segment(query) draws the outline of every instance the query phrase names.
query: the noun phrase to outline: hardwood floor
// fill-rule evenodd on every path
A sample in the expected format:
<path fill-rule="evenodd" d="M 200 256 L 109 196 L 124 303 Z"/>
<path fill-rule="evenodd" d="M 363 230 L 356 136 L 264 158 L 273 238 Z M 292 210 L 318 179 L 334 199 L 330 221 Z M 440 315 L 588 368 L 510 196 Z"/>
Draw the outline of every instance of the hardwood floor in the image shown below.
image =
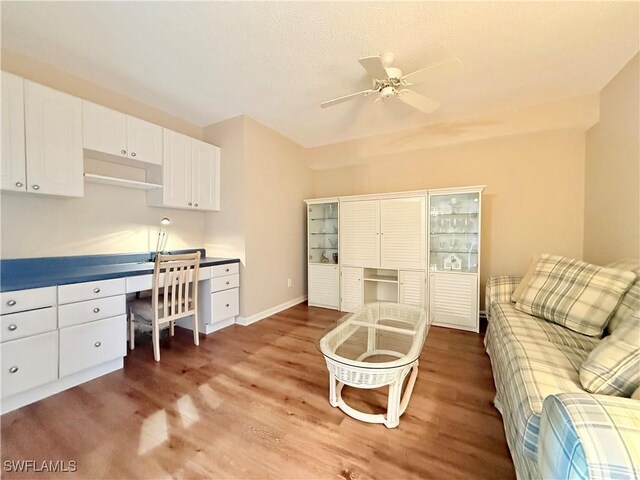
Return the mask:
<path fill-rule="evenodd" d="M 492 404 L 494 390 L 489 360 L 484 351 L 481 335 L 434 327 L 430 331 L 420 362 L 420 372 L 410 404 L 396 429 L 356 421 L 328 404 L 328 380 L 324 361 L 314 342 L 340 313 L 301 304 L 248 327 L 234 326 L 201 339 L 199 348 L 193 345 L 190 332 L 176 328 L 176 337 L 162 344 L 162 362 L 154 363 L 151 342 L 141 341 L 125 360 L 124 369 L 2 416 L 2 460 L 35 460 L 39 467 L 44 460 L 76 461 L 76 473 L 3 473 L 4 478 L 235 478 L 340 479 L 469 478 L 514 479 L 515 473 L 506 444 L 501 417 Z M 385 391 L 345 390 L 345 399 L 360 408 L 375 412 L 384 411 Z"/>

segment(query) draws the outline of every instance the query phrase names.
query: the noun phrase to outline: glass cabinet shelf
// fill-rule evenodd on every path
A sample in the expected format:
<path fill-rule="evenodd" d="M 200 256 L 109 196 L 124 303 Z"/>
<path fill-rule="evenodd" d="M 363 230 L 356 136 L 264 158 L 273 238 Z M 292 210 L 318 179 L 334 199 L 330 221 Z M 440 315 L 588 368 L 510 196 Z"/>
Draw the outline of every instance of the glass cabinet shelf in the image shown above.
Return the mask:
<path fill-rule="evenodd" d="M 308 258 L 310 264 L 322 264 L 337 265 L 339 245 L 338 238 L 338 222 L 339 224 L 338 212 L 339 206 L 337 201 L 329 201 L 325 203 L 312 203 L 308 205 L 308 222 L 307 226 L 308 230 Z"/>
<path fill-rule="evenodd" d="M 313 232 L 309 234 L 312 235 L 336 235 L 339 233 L 337 232 Z"/>
<path fill-rule="evenodd" d="M 312 218 L 309 220 L 314 221 L 319 221 L 334 220 L 338 220 L 338 218 L 336 217 L 323 217 L 321 218 Z"/>

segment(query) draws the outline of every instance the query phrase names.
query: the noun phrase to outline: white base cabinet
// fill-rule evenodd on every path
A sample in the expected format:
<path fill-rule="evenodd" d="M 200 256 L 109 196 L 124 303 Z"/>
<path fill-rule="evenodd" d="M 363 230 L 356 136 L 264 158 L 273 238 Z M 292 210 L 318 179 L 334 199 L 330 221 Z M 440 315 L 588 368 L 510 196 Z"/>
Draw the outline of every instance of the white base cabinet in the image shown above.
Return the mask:
<path fill-rule="evenodd" d="M 474 274 L 440 273 L 429 273 L 429 279 L 430 299 L 429 303 L 431 312 L 433 316 L 433 323 L 437 325 L 479 332 L 478 303 L 478 276 Z"/>
<path fill-rule="evenodd" d="M 363 269 L 358 267 L 341 267 L 340 283 L 341 295 L 340 310 L 344 312 L 353 312 L 364 303 Z"/>
<path fill-rule="evenodd" d="M 399 303 L 418 306 L 423 308 L 426 307 L 426 284 L 427 280 L 425 271 L 407 271 L 401 270 L 399 273 Z"/>
<path fill-rule="evenodd" d="M 315 306 L 339 310 L 340 305 L 339 296 L 339 269 L 337 265 L 310 264 L 308 274 L 308 302 L 309 306 Z"/>

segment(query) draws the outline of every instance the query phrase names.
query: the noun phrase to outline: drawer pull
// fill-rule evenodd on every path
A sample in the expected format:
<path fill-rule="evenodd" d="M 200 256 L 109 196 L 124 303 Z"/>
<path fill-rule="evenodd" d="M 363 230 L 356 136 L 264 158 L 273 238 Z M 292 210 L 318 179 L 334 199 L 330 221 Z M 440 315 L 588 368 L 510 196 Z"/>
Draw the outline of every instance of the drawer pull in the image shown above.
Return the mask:
<path fill-rule="evenodd" d="M 226 306 L 227 307 L 229 307 L 231 305 L 227 303 Z"/>
<path fill-rule="evenodd" d="M 226 281 L 226 285 L 229 285 L 231 283 L 228 281 Z"/>
<path fill-rule="evenodd" d="M 17 373 L 19 369 L 18 368 L 17 366 L 14 366 L 9 369 L 9 372 L 13 374 L 13 373 Z"/>
<path fill-rule="evenodd" d="M 227 267 L 225 271 L 228 272 L 231 270 L 228 268 Z"/>
<path fill-rule="evenodd" d="M 100 292 L 100 288 L 96 287 L 96 289 L 95 287 L 93 291 L 94 293 L 98 293 Z"/>
<path fill-rule="evenodd" d="M 14 306 L 16 305 L 16 301 L 14 300 L 9 300 L 7 303 L 8 306 Z"/>
<path fill-rule="evenodd" d="M 13 324 L 12 324 L 8 326 L 8 330 L 10 331 L 14 331 L 18 329 L 17 325 Z"/>
<path fill-rule="evenodd" d="M 96 306 L 93 310 L 94 313 L 98 313 L 100 312 L 100 308 L 97 307 Z"/>
<path fill-rule="evenodd" d="M 94 347 L 99 348 L 101 346 L 101 342 L 99 341 L 98 341 L 94 343 Z"/>

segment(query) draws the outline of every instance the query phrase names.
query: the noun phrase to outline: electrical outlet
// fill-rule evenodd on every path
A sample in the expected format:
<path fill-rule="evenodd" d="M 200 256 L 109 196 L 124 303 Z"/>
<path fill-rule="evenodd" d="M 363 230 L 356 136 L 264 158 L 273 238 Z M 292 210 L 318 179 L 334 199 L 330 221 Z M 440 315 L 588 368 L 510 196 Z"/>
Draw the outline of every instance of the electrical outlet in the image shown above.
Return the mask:
<path fill-rule="evenodd" d="M 287 284 L 288 288 L 291 288 L 292 286 L 292 279 L 290 278 L 288 278 Z"/>

